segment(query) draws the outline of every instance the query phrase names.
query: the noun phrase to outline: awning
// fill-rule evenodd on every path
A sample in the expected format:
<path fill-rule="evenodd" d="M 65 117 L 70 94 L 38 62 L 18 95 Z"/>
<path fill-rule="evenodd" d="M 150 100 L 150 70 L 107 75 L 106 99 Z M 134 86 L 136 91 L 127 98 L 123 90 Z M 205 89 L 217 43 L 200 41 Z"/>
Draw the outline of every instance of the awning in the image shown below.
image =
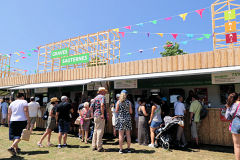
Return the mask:
<path fill-rule="evenodd" d="M 0 89 L 9 89 L 17 86 L 2 86 L 4 87 L 0 87 Z"/>
<path fill-rule="evenodd" d="M 91 80 L 75 80 L 73 81 L 67 81 L 57 82 L 45 83 L 31 84 L 20 86 L 19 87 L 11 88 L 11 90 L 29 89 L 40 88 L 44 88 L 59 87 L 70 86 L 83 85 L 91 82 Z"/>

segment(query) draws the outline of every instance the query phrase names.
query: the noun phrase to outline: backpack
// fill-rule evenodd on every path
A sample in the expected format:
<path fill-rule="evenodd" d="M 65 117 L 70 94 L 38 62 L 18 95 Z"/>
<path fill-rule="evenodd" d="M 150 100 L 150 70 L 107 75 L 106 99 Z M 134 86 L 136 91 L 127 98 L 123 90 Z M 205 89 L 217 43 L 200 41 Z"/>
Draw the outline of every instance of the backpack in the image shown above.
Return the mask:
<path fill-rule="evenodd" d="M 207 116 L 208 112 L 207 107 L 206 109 L 203 105 L 202 108 L 200 112 L 200 120 L 202 120 Z"/>
<path fill-rule="evenodd" d="M 46 109 L 46 111 L 44 113 L 42 118 L 43 120 L 47 120 L 49 115 L 48 109 Z"/>

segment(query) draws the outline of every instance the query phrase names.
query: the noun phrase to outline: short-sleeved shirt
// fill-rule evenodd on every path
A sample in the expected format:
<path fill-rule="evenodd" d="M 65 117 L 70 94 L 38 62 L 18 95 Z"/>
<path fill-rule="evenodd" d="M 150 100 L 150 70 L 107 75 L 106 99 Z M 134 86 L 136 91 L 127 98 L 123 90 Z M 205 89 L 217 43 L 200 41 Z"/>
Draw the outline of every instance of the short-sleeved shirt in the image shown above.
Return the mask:
<path fill-rule="evenodd" d="M 9 107 L 11 109 L 12 113 L 10 121 L 26 121 L 27 119 L 27 118 L 24 112 L 24 107 L 28 107 L 28 104 L 26 100 L 16 100 L 12 102 Z"/>
<path fill-rule="evenodd" d="M 30 102 L 29 104 L 28 102 L 29 116 L 30 117 L 37 117 L 38 110 L 40 109 L 40 106 L 38 102 Z"/>
<path fill-rule="evenodd" d="M 1 110 L 2 114 L 7 114 L 8 112 L 8 104 L 5 102 L 4 101 L 1 105 Z"/>
<path fill-rule="evenodd" d="M 105 96 L 103 95 L 99 95 L 101 94 L 97 95 L 94 99 L 94 101 L 91 105 L 91 106 L 93 109 L 94 113 L 94 117 L 98 117 L 101 116 L 102 112 L 101 114 L 101 105 L 103 102 L 104 106 L 104 111 L 105 109 L 106 104 L 104 103 L 106 103 Z"/>
<path fill-rule="evenodd" d="M 55 108 L 52 104 L 46 109 L 48 109 L 49 117 L 51 117 L 50 114 L 51 110 L 52 112 L 53 113 L 51 114 L 56 115 L 56 106 Z"/>
<path fill-rule="evenodd" d="M 72 108 L 71 104 L 67 102 L 61 102 L 61 103 L 57 105 L 57 110 L 55 111 L 59 113 L 58 117 L 58 121 L 61 120 L 69 122 L 70 120 L 70 111 Z"/>
<path fill-rule="evenodd" d="M 200 114 L 202 107 L 202 106 L 198 100 L 196 100 L 191 103 L 189 112 L 195 113 L 194 114 L 194 122 L 199 122 L 200 120 Z"/>
<path fill-rule="evenodd" d="M 178 101 L 179 102 L 175 102 L 174 105 L 175 115 L 180 116 L 184 116 L 185 106 L 183 103 Z"/>

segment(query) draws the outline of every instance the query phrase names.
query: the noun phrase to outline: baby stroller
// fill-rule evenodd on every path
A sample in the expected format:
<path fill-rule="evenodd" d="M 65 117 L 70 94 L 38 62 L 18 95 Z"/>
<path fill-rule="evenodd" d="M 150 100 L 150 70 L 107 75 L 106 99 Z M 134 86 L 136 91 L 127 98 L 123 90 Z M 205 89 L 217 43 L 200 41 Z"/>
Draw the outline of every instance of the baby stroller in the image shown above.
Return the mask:
<path fill-rule="evenodd" d="M 175 144 L 177 129 L 180 124 L 181 127 L 185 126 L 184 125 L 183 117 L 181 116 L 169 117 L 171 116 L 167 116 L 164 118 L 165 126 L 161 127 L 155 131 L 157 132 L 156 133 L 155 140 L 157 140 L 158 144 L 158 146 L 162 146 L 163 149 L 169 150 L 171 146 L 174 146 Z"/>

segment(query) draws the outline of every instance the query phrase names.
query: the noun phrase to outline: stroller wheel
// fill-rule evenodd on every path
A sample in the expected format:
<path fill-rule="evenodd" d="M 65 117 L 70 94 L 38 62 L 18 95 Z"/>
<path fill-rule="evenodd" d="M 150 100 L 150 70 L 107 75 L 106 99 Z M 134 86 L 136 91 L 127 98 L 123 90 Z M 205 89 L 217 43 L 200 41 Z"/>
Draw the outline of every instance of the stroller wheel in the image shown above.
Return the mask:
<path fill-rule="evenodd" d="M 168 150 L 170 149 L 170 145 L 169 142 L 163 142 L 162 144 L 162 148 Z"/>

